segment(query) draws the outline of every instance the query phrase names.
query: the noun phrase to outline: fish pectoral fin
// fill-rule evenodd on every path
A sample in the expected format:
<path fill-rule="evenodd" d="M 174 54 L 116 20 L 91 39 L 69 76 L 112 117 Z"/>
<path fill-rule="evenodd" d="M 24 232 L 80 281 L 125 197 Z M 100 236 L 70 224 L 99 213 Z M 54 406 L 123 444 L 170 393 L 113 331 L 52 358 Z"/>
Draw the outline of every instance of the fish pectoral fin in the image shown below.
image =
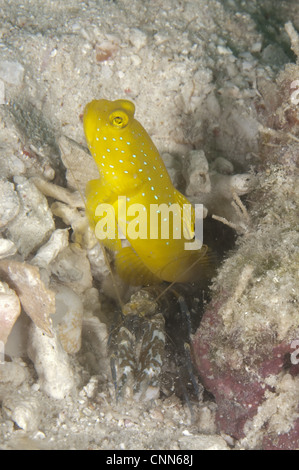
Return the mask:
<path fill-rule="evenodd" d="M 193 206 L 190 202 L 183 194 L 178 191 L 175 191 L 175 195 L 176 203 L 180 205 L 182 212 L 182 226 L 184 238 L 191 240 L 194 236 L 195 211 Z M 185 204 L 185 209 L 184 207 Z"/>
<path fill-rule="evenodd" d="M 198 282 L 208 280 L 215 274 L 216 262 L 217 258 L 214 252 L 210 251 L 208 247 L 204 245 L 200 250 L 190 251 L 185 251 L 163 266 L 158 273 L 161 278 L 170 282 Z"/>
<path fill-rule="evenodd" d="M 115 260 L 115 265 L 117 272 L 122 279 L 128 283 L 132 285 L 150 285 L 160 283 L 162 282 L 162 279 L 158 277 L 148 269 L 141 259 L 133 249 L 131 246 L 122 248 L 116 255 Z"/>

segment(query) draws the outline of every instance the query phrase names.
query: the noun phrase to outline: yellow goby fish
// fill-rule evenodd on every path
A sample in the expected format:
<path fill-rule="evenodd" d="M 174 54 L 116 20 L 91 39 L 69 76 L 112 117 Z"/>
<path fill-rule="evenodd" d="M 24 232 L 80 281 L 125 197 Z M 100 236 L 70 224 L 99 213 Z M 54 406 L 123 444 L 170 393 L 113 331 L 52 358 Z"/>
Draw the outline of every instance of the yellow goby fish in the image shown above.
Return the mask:
<path fill-rule="evenodd" d="M 87 144 L 99 170 L 100 179 L 90 181 L 86 188 L 86 211 L 91 224 L 95 229 L 100 220 L 98 209 L 102 204 L 112 206 L 116 224 L 110 224 L 110 239 L 102 240 L 105 246 L 115 252 L 115 263 L 118 274 L 130 284 L 141 285 L 156 283 L 164 280 L 171 282 L 188 282 L 204 277 L 206 269 L 209 265 L 209 258 L 206 254 L 206 247 L 196 250 L 185 250 L 186 236 L 190 238 L 194 223 L 194 210 L 187 198 L 174 188 L 163 161 L 150 137 L 142 126 L 134 117 L 135 107 L 133 103 L 127 100 L 110 101 L 102 99 L 90 102 L 85 108 L 83 122 Z M 138 236 L 130 235 L 126 229 L 130 223 L 134 223 Z M 119 237 L 119 233 L 126 233 L 126 242 Z M 162 230 L 168 226 L 166 238 Z M 173 223 L 179 216 L 179 225 Z M 179 227 L 181 234 L 174 233 Z M 136 206 L 140 208 L 136 216 Z M 171 206 L 169 211 L 164 209 Z M 189 212 L 185 208 L 191 208 Z"/>

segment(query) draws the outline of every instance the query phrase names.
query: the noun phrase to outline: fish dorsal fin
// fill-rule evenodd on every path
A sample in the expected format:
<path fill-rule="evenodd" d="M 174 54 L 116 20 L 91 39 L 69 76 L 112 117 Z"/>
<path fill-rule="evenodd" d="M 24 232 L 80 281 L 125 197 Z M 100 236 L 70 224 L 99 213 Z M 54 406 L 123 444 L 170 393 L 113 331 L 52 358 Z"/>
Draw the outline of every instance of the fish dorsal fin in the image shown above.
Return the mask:
<path fill-rule="evenodd" d="M 136 253 L 131 246 L 122 248 L 116 255 L 115 260 L 115 265 L 117 272 L 122 279 L 128 283 L 134 285 L 150 285 L 160 283 L 162 282 L 162 279 L 158 277 L 150 271 Z"/>

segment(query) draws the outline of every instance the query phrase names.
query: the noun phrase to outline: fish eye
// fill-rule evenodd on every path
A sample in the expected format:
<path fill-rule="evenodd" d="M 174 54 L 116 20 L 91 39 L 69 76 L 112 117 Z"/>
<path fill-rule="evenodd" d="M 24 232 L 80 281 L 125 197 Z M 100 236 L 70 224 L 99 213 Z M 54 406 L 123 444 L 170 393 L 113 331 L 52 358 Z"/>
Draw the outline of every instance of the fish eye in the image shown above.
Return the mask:
<path fill-rule="evenodd" d="M 120 110 L 119 110 L 112 112 L 109 117 L 110 122 L 114 127 L 119 128 L 124 128 L 128 123 L 129 119 L 128 115 L 124 112 Z"/>

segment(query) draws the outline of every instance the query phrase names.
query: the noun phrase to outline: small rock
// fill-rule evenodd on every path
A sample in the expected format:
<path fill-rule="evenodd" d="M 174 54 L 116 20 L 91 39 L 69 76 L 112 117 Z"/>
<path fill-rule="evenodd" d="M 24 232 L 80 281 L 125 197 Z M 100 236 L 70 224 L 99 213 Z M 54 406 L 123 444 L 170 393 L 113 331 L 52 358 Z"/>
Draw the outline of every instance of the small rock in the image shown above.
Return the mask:
<path fill-rule="evenodd" d="M 213 435 L 199 434 L 201 435 L 186 436 L 179 438 L 179 442 L 181 450 L 230 450 L 225 441 L 221 436 L 217 435 Z"/>
<path fill-rule="evenodd" d="M 223 45 L 218 45 L 217 48 L 217 52 L 221 55 L 228 55 L 232 54 L 232 52 L 230 48 L 222 46 Z"/>
<path fill-rule="evenodd" d="M 216 432 L 217 431 L 216 420 L 215 422 L 216 408 L 217 408 L 214 403 L 211 403 L 210 406 L 203 406 L 198 410 L 199 424 L 200 432 L 202 432 L 206 434 L 212 434 Z"/>
<path fill-rule="evenodd" d="M 250 52 L 253 53 L 259 53 L 261 51 L 262 47 L 262 42 L 258 41 L 260 42 L 255 42 L 251 47 Z"/>
<path fill-rule="evenodd" d="M 138 50 L 145 46 L 147 42 L 147 35 L 142 31 L 136 28 L 135 28 L 130 31 L 130 41 L 133 45 Z"/>
<path fill-rule="evenodd" d="M 84 395 L 85 393 L 88 398 L 94 398 L 98 389 L 98 377 L 96 376 L 92 376 L 89 381 L 83 388 Z"/>
<path fill-rule="evenodd" d="M 22 83 L 24 74 L 24 67 L 19 63 L 15 61 L 10 61 L 2 60 L 4 61 L 0 61 L 0 78 L 6 82 L 13 85 L 19 85 Z"/>
<path fill-rule="evenodd" d="M 5 386 L 10 385 L 17 387 L 22 384 L 27 377 L 27 370 L 24 364 L 20 364 L 16 362 L 5 362 L 2 364 L 0 364 L 0 381 L 1 385 L 5 383 Z M 0 389 L 1 391 L 1 386 Z"/>
<path fill-rule="evenodd" d="M 17 392 L 16 394 L 5 396 L 2 403 L 2 408 L 7 417 L 11 419 L 22 429 L 26 431 L 37 431 L 40 419 L 40 406 L 39 401 L 36 397 L 20 395 Z"/>

